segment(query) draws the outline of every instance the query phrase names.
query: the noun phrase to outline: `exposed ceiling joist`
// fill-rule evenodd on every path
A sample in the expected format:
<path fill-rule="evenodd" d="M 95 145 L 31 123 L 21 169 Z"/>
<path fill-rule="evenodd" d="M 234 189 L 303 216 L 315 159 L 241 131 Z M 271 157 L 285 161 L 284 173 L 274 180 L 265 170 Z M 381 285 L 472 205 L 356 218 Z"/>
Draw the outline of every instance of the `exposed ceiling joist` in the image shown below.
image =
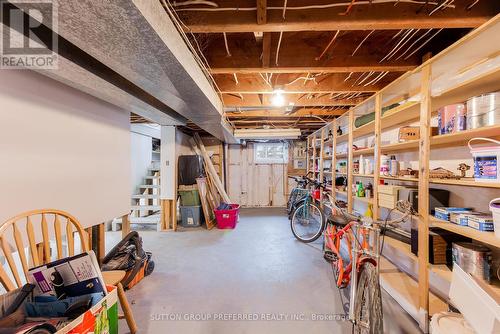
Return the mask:
<path fill-rule="evenodd" d="M 337 73 L 322 74 L 318 73 L 296 74 L 282 74 L 274 76 L 268 82 L 264 76 L 257 74 L 239 74 L 237 84 L 231 75 L 223 74 L 214 75 L 214 78 L 221 93 L 238 94 L 271 94 L 277 89 L 281 89 L 285 94 L 312 93 L 328 94 L 333 93 L 362 92 L 375 92 L 381 89 L 389 82 L 395 79 L 399 75 L 391 73 L 382 79 L 376 82 L 370 79 L 375 79 L 380 72 L 374 72 L 372 76 L 360 84 L 355 80 L 364 74 L 357 73 L 349 77 L 345 74 Z"/>
<path fill-rule="evenodd" d="M 415 69 L 418 65 L 403 65 L 405 64 L 397 65 L 375 63 L 358 66 L 350 66 L 348 65 L 344 66 L 334 65 L 330 66 L 284 67 L 246 67 L 248 68 L 240 67 L 211 67 L 209 71 L 213 74 L 234 74 L 232 73 L 240 74 L 263 73 L 298 73 L 298 74 L 310 72 L 319 73 L 341 73 L 378 71 L 401 72 L 406 72 Z"/>
<path fill-rule="evenodd" d="M 331 94 L 287 94 L 285 98 L 287 104 L 292 103 L 296 107 L 302 107 L 327 106 L 331 107 L 336 106 L 354 106 L 363 101 L 366 97 L 372 95 L 368 93 L 362 95 L 350 98 L 331 99 Z M 260 106 L 264 108 L 272 108 L 271 94 L 262 94 L 262 102 L 259 98 L 258 94 L 221 94 L 225 107 L 237 107 Z"/>
<path fill-rule="evenodd" d="M 321 108 L 301 108 L 290 113 L 287 113 L 283 110 L 254 110 L 238 112 L 227 112 L 225 115 L 231 119 L 242 118 L 280 118 L 285 117 L 292 118 L 312 116 L 339 116 L 345 113 L 349 109 L 347 108 L 334 107 L 333 109 Z"/>
<path fill-rule="evenodd" d="M 359 1 L 349 15 L 338 15 L 345 11 L 346 6 L 341 6 L 329 8 L 302 9 L 296 4 L 287 6 L 286 19 L 282 18 L 282 12 L 279 8 L 268 6 L 267 11 L 267 23 L 259 23 L 255 19 L 256 11 L 262 15 L 262 6 L 259 0 L 257 7 L 250 7 L 246 9 L 241 6 L 228 5 L 231 9 L 221 7 L 211 11 L 189 9 L 189 11 L 179 11 L 187 25 L 186 30 L 196 33 L 233 32 L 267 32 L 357 30 L 371 29 L 380 30 L 402 29 L 461 28 L 474 28 L 479 26 L 496 14 L 495 1 L 482 1 L 478 3 L 469 11 L 465 10 L 470 1 L 460 0 L 455 2 L 452 6 L 429 15 L 430 11 L 436 7 L 432 5 L 419 11 L 422 5 L 418 3 L 410 3 L 400 2 L 395 7 L 393 3 L 380 3 L 369 6 L 361 6 L 361 3 L 369 1 Z"/>
<path fill-rule="evenodd" d="M 256 1 L 257 5 L 257 24 L 259 25 L 266 24 L 267 20 L 267 0 L 258 0 Z"/>

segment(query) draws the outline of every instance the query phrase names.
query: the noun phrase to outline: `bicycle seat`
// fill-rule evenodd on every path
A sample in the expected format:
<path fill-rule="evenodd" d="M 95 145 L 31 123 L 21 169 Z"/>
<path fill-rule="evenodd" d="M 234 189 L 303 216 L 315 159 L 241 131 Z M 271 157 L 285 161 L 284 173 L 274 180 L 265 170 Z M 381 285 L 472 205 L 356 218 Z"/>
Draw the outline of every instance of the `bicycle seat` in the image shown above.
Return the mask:
<path fill-rule="evenodd" d="M 327 223 L 342 227 L 348 224 L 350 222 L 344 218 L 342 215 L 333 215 L 329 217 L 328 216 Z"/>

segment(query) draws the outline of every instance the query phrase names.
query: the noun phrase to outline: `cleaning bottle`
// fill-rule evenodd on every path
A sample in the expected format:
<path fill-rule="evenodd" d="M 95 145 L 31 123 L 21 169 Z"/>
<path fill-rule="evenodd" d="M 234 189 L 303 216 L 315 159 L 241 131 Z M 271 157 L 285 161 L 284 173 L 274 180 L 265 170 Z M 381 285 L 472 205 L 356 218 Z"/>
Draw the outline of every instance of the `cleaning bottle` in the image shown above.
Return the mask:
<path fill-rule="evenodd" d="M 367 208 L 364 214 L 364 216 L 369 218 L 373 218 L 373 211 L 372 204 L 368 204 Z"/>

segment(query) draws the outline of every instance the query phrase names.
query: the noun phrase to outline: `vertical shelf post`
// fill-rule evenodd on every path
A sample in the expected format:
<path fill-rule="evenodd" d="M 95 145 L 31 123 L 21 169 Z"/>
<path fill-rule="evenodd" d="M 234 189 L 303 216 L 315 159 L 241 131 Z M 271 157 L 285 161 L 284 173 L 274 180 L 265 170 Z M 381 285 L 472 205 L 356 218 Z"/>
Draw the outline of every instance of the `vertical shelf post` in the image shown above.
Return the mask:
<path fill-rule="evenodd" d="M 335 183 L 337 174 L 336 173 L 336 156 L 337 136 L 337 118 L 335 118 L 333 122 L 332 135 L 333 136 L 332 143 L 332 149 L 331 154 L 332 164 L 331 168 L 332 176 L 332 197 L 335 202 L 336 198 L 336 191 Z"/>
<path fill-rule="evenodd" d="M 313 157 L 312 164 L 313 179 L 316 179 L 316 134 L 313 134 L 312 139 L 312 145 L 311 143 L 312 149 L 313 154 L 312 152 Z"/>
<path fill-rule="evenodd" d="M 310 138 L 308 135 L 306 142 L 306 173 L 309 173 L 310 171 L 310 155 L 309 151 L 310 147 Z"/>
<path fill-rule="evenodd" d="M 374 150 L 374 165 L 373 174 L 374 178 L 373 185 L 373 213 L 374 219 L 378 219 L 380 215 L 379 213 L 378 198 L 378 187 L 380 179 L 380 166 L 381 144 L 381 111 L 382 107 L 381 98 L 381 94 L 377 93 L 375 97 L 375 110 L 374 133 L 374 139 L 375 143 Z"/>
<path fill-rule="evenodd" d="M 347 171 L 348 185 L 347 192 L 348 212 L 351 213 L 353 209 L 353 193 L 352 191 L 354 179 L 352 171 L 353 167 L 353 140 L 354 118 L 354 111 L 352 108 L 349 112 L 348 125 L 348 166 Z"/>
<path fill-rule="evenodd" d="M 319 179 L 318 181 L 320 182 L 323 180 L 324 174 L 323 170 L 324 166 L 324 140 L 325 134 L 324 136 L 325 131 L 325 127 L 321 129 L 320 139 L 320 143 L 319 162 L 319 171 L 318 175 Z M 320 201 L 322 204 L 322 196 L 321 194 Z"/>
<path fill-rule="evenodd" d="M 419 323 L 421 330 L 425 333 L 429 332 L 429 254 L 429 170 L 430 148 L 431 130 L 430 132 L 431 111 L 432 111 L 430 86 L 431 80 L 431 67 L 428 65 L 422 68 L 420 117 L 419 162 L 419 174 L 418 191 L 419 195 L 418 208 L 419 214 L 421 219 L 418 228 L 418 259 L 419 311 L 419 315 L 420 319 Z"/>

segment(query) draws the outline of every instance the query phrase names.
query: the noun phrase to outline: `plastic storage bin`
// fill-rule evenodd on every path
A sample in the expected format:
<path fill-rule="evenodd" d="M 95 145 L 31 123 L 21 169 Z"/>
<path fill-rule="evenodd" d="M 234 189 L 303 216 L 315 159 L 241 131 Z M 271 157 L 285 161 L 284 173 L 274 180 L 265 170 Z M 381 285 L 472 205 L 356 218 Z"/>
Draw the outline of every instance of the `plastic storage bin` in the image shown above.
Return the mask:
<path fill-rule="evenodd" d="M 474 329 L 476 333 L 500 333 L 500 306 L 494 296 L 494 291 L 491 290 L 492 295 L 486 291 L 489 287 L 487 284 L 475 279 L 464 271 L 458 265 L 454 264 L 453 268 L 453 272 L 449 295 L 452 305 L 456 307 L 470 326 Z"/>
<path fill-rule="evenodd" d="M 201 206 L 180 206 L 181 216 L 182 219 L 181 224 L 184 227 L 199 227 L 201 224 Z"/>
<path fill-rule="evenodd" d="M 200 192 L 196 189 L 191 189 L 193 190 L 178 190 L 178 194 L 179 194 L 181 198 L 181 202 L 180 205 L 183 206 L 200 206 L 201 204 L 199 193 Z"/>
<path fill-rule="evenodd" d="M 489 204 L 490 211 L 492 211 L 495 236 L 500 239 L 500 198 L 497 198 L 492 200 Z"/>
<path fill-rule="evenodd" d="M 500 141 L 494 140 L 490 138 L 473 138 L 469 140 L 468 145 L 474 161 L 474 177 L 476 182 L 496 182 L 500 183 L 500 168 L 499 164 L 500 156 Z M 495 146 L 484 146 L 474 147 L 470 144 L 475 141 L 491 142 L 497 145 Z"/>
<path fill-rule="evenodd" d="M 239 211 L 240 205 L 238 204 L 229 204 L 231 208 L 232 209 L 224 210 L 219 210 L 215 209 L 214 211 L 216 218 L 217 223 L 217 227 L 220 229 L 234 229 L 238 220 L 239 215 Z"/>

